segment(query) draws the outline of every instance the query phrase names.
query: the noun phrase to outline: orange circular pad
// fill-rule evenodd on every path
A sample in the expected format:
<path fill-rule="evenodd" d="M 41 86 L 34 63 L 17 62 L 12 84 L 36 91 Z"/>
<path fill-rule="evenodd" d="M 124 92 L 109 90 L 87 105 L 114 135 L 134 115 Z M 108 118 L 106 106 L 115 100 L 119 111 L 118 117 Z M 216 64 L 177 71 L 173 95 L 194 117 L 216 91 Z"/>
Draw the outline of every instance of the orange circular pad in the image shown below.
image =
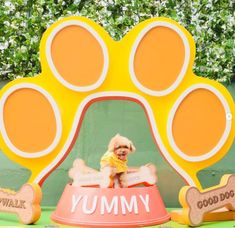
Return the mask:
<path fill-rule="evenodd" d="M 104 64 L 104 58 L 102 48 L 96 38 L 86 29 L 80 26 L 75 25 L 71 25 L 64 28 L 57 33 L 52 42 L 51 49 L 51 53 L 53 62 L 57 70 L 62 78 L 69 83 L 75 86 L 88 86 L 93 84 L 98 81 L 102 72 Z"/>
<path fill-rule="evenodd" d="M 177 110 L 174 116 L 172 127 L 172 131 L 174 140 L 179 149 L 184 153 L 189 156 L 200 156 L 209 152 L 215 147 L 222 137 L 226 127 L 226 113 L 223 105 L 220 100 L 215 94 L 210 91 L 206 89 L 196 89 L 188 94 L 182 101 L 179 105 Z"/>
<path fill-rule="evenodd" d="M 181 38 L 176 32 L 171 29 L 161 26 L 156 27 L 147 32 L 144 36 L 139 44 L 135 54 L 134 63 L 134 70 L 137 78 L 140 83 L 149 89 L 156 91 L 160 91 L 168 89 L 176 80 L 182 68 L 184 62 L 185 56 L 185 48 Z"/>
<path fill-rule="evenodd" d="M 57 129 L 55 116 L 51 105 L 45 96 L 38 91 L 30 88 L 23 88 L 15 91 L 8 96 L 5 102 L 3 110 L 3 118 L 5 129 L 9 139 L 14 146 L 18 149 L 24 152 L 33 153 L 44 150 L 50 146 L 55 138 Z"/>

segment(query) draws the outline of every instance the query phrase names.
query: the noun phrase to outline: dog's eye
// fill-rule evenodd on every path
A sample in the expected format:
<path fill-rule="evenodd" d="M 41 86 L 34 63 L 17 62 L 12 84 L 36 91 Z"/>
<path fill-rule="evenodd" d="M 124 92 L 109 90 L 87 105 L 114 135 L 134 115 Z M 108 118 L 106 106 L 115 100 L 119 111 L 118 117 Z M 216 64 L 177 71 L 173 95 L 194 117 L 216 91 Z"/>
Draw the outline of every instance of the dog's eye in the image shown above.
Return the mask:
<path fill-rule="evenodd" d="M 121 149 L 131 149 L 127 146 L 125 145 L 121 145 L 115 148 L 116 150 Z"/>
<path fill-rule="evenodd" d="M 130 148 L 126 145 L 121 145 L 115 148 L 117 149 L 121 149 L 121 148 L 125 149 L 129 149 Z"/>

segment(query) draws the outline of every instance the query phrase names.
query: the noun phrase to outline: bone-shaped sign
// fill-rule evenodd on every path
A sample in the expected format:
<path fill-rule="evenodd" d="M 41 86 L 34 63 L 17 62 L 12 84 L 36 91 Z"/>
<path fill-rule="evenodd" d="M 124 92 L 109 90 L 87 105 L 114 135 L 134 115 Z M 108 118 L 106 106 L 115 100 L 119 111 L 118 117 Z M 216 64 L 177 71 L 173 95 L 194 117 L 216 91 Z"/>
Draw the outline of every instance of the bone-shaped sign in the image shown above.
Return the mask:
<path fill-rule="evenodd" d="M 86 166 L 85 162 L 81 159 L 77 159 L 73 162 L 73 166 L 69 171 L 69 175 L 73 180 L 72 186 L 83 186 L 81 187 L 89 186 L 98 186 L 102 188 L 107 188 L 112 186 L 112 181 L 111 176 L 112 172 L 111 168 L 107 167 L 103 168 L 100 172 L 87 166 Z"/>
<path fill-rule="evenodd" d="M 14 193 L 7 190 L 1 189 L 0 192 L 0 210 L 1 212 L 5 212 L 16 213 L 18 216 L 21 222 L 25 224 L 31 224 L 37 221 L 40 217 L 41 213 L 41 209 L 40 204 L 42 196 L 41 188 L 36 184 L 24 184 L 19 191 Z"/>
<path fill-rule="evenodd" d="M 128 173 L 124 176 L 125 180 L 125 184 L 129 187 L 132 187 L 138 185 L 143 184 L 146 186 L 150 186 L 156 184 L 157 180 L 156 172 L 156 168 L 155 166 L 151 164 L 151 165 L 142 166 L 137 170 L 139 171 Z"/>
<path fill-rule="evenodd" d="M 77 175 L 74 179 L 73 183 L 71 184 L 74 186 L 98 186 L 102 188 L 107 188 L 112 186 L 112 181 L 110 175 L 111 177 L 112 172 L 110 168 L 109 167 L 105 167 L 102 171 L 94 173 L 86 173 L 88 174 L 81 173 L 77 173 Z"/>
<path fill-rule="evenodd" d="M 221 180 L 220 185 L 205 190 L 201 192 L 195 187 L 186 186 L 181 189 L 179 196 L 180 202 L 183 208 L 182 214 L 180 220 L 180 221 L 192 226 L 196 226 L 200 225 L 203 221 L 204 215 L 210 212 L 219 208 L 226 207 L 230 210 L 235 211 L 235 175 L 224 175 Z"/>
<path fill-rule="evenodd" d="M 101 172 L 98 171 L 90 167 L 88 167 L 82 159 L 77 159 L 73 162 L 73 166 L 69 171 L 69 177 L 74 180 L 73 181 L 72 185 L 75 186 L 99 186 L 104 188 L 111 187 L 115 179 L 111 178 L 112 170 L 108 167 L 103 168 Z M 157 181 L 156 171 L 156 167 L 153 164 L 149 163 L 144 166 L 132 168 L 130 168 L 130 172 L 126 174 L 122 177 L 125 182 L 126 187 L 131 187 L 143 184 L 146 186 L 150 186 L 155 184 Z"/>
<path fill-rule="evenodd" d="M 69 170 L 69 177 L 73 178 L 71 179 L 75 178 L 76 174 L 79 173 L 87 174 L 88 173 L 94 173 L 98 172 L 98 171 L 86 165 L 84 160 L 80 159 L 75 159 L 73 163 L 73 167 Z"/>

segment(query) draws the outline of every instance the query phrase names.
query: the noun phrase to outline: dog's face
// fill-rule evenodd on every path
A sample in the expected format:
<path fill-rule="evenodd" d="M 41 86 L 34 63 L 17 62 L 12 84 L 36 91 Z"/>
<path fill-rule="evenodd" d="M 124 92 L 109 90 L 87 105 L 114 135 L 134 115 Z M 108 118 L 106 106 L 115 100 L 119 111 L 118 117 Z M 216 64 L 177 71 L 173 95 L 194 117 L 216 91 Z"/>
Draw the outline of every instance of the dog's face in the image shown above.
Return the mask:
<path fill-rule="evenodd" d="M 133 144 L 130 140 L 125 137 L 121 136 L 118 133 L 116 136 L 112 138 L 109 144 L 108 149 L 110 151 L 114 152 L 114 153 L 117 157 L 119 159 L 124 161 L 127 160 L 128 154 L 135 151 L 135 148 Z"/>
<path fill-rule="evenodd" d="M 127 157 L 130 152 L 131 152 L 130 148 L 126 145 L 117 145 L 116 149 L 115 147 L 114 150 L 115 155 L 119 158 L 117 159 L 123 160 L 125 160 L 123 161 L 127 160 Z"/>

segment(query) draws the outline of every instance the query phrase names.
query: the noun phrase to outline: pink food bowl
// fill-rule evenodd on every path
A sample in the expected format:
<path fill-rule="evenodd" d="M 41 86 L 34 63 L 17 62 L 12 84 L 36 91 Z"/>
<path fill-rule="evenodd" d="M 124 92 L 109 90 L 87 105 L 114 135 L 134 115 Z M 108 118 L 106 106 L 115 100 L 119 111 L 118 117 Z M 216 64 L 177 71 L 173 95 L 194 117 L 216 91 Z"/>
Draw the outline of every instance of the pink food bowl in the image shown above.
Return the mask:
<path fill-rule="evenodd" d="M 166 210 L 157 187 L 157 186 L 129 188 L 105 188 L 79 187 L 72 186 L 71 184 L 67 184 L 55 211 L 51 214 L 51 219 L 58 223 L 69 225 L 72 225 L 88 227 L 138 227 L 164 223 L 170 220 L 170 216 Z"/>

